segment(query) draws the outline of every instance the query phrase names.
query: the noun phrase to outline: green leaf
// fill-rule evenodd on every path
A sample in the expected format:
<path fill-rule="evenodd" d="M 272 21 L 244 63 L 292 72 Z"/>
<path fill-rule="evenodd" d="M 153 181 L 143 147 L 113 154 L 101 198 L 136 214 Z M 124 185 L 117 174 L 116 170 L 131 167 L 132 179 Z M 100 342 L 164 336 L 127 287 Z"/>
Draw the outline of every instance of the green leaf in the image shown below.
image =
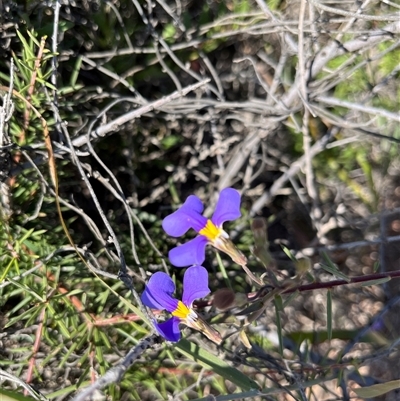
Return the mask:
<path fill-rule="evenodd" d="M 199 347 L 199 346 L 184 339 L 182 339 L 174 346 L 178 351 L 185 356 L 190 358 L 206 368 L 210 369 L 221 376 L 235 384 L 244 390 L 258 389 L 259 387 L 257 383 L 235 368 L 229 365 L 220 358 L 213 355 L 204 349 Z"/>
<path fill-rule="evenodd" d="M 400 388 L 400 380 L 394 380 L 385 383 L 381 383 L 366 387 L 354 389 L 353 390 L 359 397 L 366 398 L 370 398 L 377 397 L 384 394 L 388 393 L 390 391 L 395 390 Z"/>
<path fill-rule="evenodd" d="M 279 343 L 279 349 L 280 355 L 283 355 L 283 337 L 281 320 L 279 311 L 282 310 L 282 306 L 281 301 L 282 303 L 281 297 L 276 297 L 275 296 L 274 302 L 275 300 L 275 308 L 276 318 L 277 332 Z M 280 302 L 279 299 L 279 298 L 280 298 Z"/>
<path fill-rule="evenodd" d="M 285 254 L 294 262 L 296 262 L 297 261 L 295 257 L 288 248 L 282 245 L 282 248 Z"/>
<path fill-rule="evenodd" d="M 350 282 L 351 281 L 349 277 L 340 271 L 336 265 L 332 262 L 326 253 L 323 253 L 323 257 L 326 263 L 326 265 L 321 263 L 320 266 L 326 271 L 330 273 L 336 277 L 344 280 L 348 282 Z"/>
<path fill-rule="evenodd" d="M 50 89 L 53 90 L 57 90 L 57 88 L 53 85 L 45 80 L 39 77 L 37 77 L 36 80 L 40 83 L 44 85 Z"/>
<path fill-rule="evenodd" d="M 0 283 L 6 278 L 8 273 L 12 266 L 16 261 L 15 257 L 14 259 L 13 257 L 5 268 L 4 272 L 3 273 L 0 277 Z"/>
<path fill-rule="evenodd" d="M 216 256 L 219 268 L 223 278 L 227 287 L 228 288 L 232 289 L 232 286 L 226 271 L 225 267 L 223 263 L 220 255 L 219 252 L 215 251 Z"/>
<path fill-rule="evenodd" d="M 261 300 L 259 300 L 252 303 L 247 307 L 239 312 L 238 315 L 248 315 L 257 311 L 261 308 L 259 307 L 263 307 L 263 304 Z"/>
<path fill-rule="evenodd" d="M 171 23 L 166 25 L 163 31 L 162 36 L 166 41 L 169 41 L 173 39 L 176 33 L 176 29 L 174 25 Z"/>
<path fill-rule="evenodd" d="M 391 280 L 391 279 L 390 275 L 389 277 L 385 277 L 380 279 L 372 280 L 362 283 L 361 286 L 366 286 L 379 285 L 387 282 Z"/>
<path fill-rule="evenodd" d="M 327 326 L 328 340 L 331 341 L 332 337 L 332 293 L 330 289 L 328 289 L 327 294 Z"/>
<path fill-rule="evenodd" d="M 283 309 L 283 301 L 281 296 L 280 295 L 276 295 L 275 298 L 275 305 L 278 311 L 283 311 L 284 307 Z"/>
<path fill-rule="evenodd" d="M 296 291 L 291 294 L 287 298 L 283 303 L 283 309 L 290 305 L 291 303 L 300 293 L 297 289 Z"/>
<path fill-rule="evenodd" d="M 63 321 L 59 318 L 55 310 L 51 304 L 52 303 L 47 303 L 47 307 L 48 311 L 52 317 L 62 333 L 67 339 L 71 339 L 70 332 Z"/>
<path fill-rule="evenodd" d="M 33 32 L 27 31 L 28 36 L 30 37 L 32 41 L 36 44 L 37 47 L 40 47 L 40 43 L 36 38 Z M 47 38 L 45 35 L 44 39 L 46 40 Z"/>
<path fill-rule="evenodd" d="M 373 272 L 375 273 L 379 270 L 380 266 L 380 264 L 377 260 L 374 264 L 373 268 Z"/>
<path fill-rule="evenodd" d="M 33 227 L 32 229 L 28 230 L 25 234 L 20 240 L 19 238 L 19 243 L 23 243 L 27 238 L 29 238 L 34 231 Z"/>
<path fill-rule="evenodd" d="M 23 46 L 23 48 L 26 52 L 27 53 L 29 58 L 34 60 L 35 58 L 35 56 L 31 48 L 31 45 L 29 44 L 28 43 L 24 36 L 17 30 L 17 32 L 16 32 Z"/>
<path fill-rule="evenodd" d="M 75 86 L 74 87 L 70 86 L 67 86 L 63 88 L 59 89 L 58 90 L 58 94 L 63 95 L 65 95 L 73 93 L 76 91 L 80 90 L 80 89 L 84 88 L 84 85 L 79 84 L 75 84 Z"/>
<path fill-rule="evenodd" d="M 70 82 L 69 83 L 71 88 L 77 88 L 76 85 L 79 73 L 81 69 L 82 64 L 82 60 L 83 60 L 82 56 L 79 56 L 76 61 L 70 78 Z M 62 90 L 66 91 L 66 87 Z"/>
<path fill-rule="evenodd" d="M 31 401 L 35 399 L 33 398 L 27 397 L 23 395 L 13 391 L 9 391 L 1 389 L 0 390 L 0 400 L 3 401 Z"/>
<path fill-rule="evenodd" d="M 174 135 L 171 135 L 167 136 L 161 140 L 161 144 L 164 150 L 168 150 L 170 149 L 181 142 L 182 142 L 182 137 L 180 136 Z"/>
<path fill-rule="evenodd" d="M 89 382 L 91 381 L 86 381 L 82 380 L 77 383 L 63 388 L 52 393 L 47 394 L 46 396 L 48 400 L 54 399 L 58 397 L 67 395 L 75 391 L 79 388 L 83 388 L 93 383 Z M 83 372 L 81 378 L 82 379 L 88 377 L 86 376 L 88 372 Z"/>

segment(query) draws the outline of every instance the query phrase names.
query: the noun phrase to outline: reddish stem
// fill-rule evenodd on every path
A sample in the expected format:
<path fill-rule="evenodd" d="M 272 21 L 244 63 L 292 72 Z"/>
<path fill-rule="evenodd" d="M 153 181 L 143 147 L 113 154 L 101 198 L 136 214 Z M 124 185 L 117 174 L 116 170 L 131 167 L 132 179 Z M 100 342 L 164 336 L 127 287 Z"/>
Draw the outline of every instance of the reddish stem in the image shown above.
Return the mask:
<path fill-rule="evenodd" d="M 400 278 L 400 270 L 396 270 L 394 271 L 385 272 L 381 273 L 377 273 L 349 278 L 349 280 L 335 280 L 327 282 L 321 282 L 308 284 L 288 289 L 283 291 L 283 293 L 292 293 L 296 291 L 302 292 L 307 291 L 311 291 L 317 289 L 331 288 L 337 286 L 351 284 L 369 282 L 367 281 L 377 280 L 389 277 L 392 278 Z"/>
<path fill-rule="evenodd" d="M 39 317 L 39 323 L 36 332 L 35 337 L 35 341 L 33 346 L 32 355 L 29 361 L 28 369 L 26 379 L 26 383 L 29 383 L 28 384 L 32 381 L 33 371 L 35 365 L 36 355 L 40 347 L 41 339 L 42 337 L 43 323 L 45 316 L 46 309 L 43 307 Z M 24 394 L 26 396 L 30 393 L 25 389 Z"/>
<path fill-rule="evenodd" d="M 297 291 L 302 292 L 311 291 L 319 289 L 324 289 L 331 288 L 342 285 L 354 284 L 359 283 L 363 283 L 374 280 L 377 280 L 389 277 L 393 279 L 396 278 L 400 278 L 400 270 L 391 271 L 382 273 L 377 273 L 361 276 L 351 277 L 347 280 L 334 280 L 326 282 L 317 282 L 296 286 L 292 286 L 288 288 L 281 287 L 281 293 L 286 294 L 292 293 Z M 258 292 L 247 293 L 248 300 L 251 302 L 255 301 L 261 297 L 266 294 L 264 290 L 268 287 L 266 286 L 257 291 Z M 194 304 L 196 308 L 203 308 L 212 305 L 212 300 L 208 300 L 206 301 L 195 301 Z M 279 287 L 267 286 L 272 290 L 279 289 Z"/>

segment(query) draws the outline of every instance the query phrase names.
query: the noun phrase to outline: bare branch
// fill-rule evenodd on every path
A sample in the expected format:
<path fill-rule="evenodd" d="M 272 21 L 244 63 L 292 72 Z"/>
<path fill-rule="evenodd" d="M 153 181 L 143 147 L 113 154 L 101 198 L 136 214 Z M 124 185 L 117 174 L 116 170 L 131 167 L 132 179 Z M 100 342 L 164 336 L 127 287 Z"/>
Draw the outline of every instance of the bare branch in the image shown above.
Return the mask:
<path fill-rule="evenodd" d="M 322 4 L 315 0 L 309 0 L 314 6 L 320 9 L 325 11 L 330 12 L 348 17 L 351 17 L 364 20 L 373 21 L 398 21 L 399 18 L 398 15 L 391 15 L 377 16 L 361 14 L 349 12 L 344 10 L 332 7 L 326 6 Z"/>
<path fill-rule="evenodd" d="M 153 334 L 141 340 L 138 345 L 134 346 L 129 352 L 121 363 L 112 368 L 103 376 L 90 386 L 79 393 L 74 397 L 72 401 L 83 401 L 92 395 L 95 391 L 100 390 L 111 384 L 119 383 L 127 370 L 131 367 L 144 352 L 150 348 L 154 349 L 160 345 L 158 335 Z"/>
<path fill-rule="evenodd" d="M 332 106 L 338 106 L 346 108 L 350 110 L 357 110 L 369 114 L 378 115 L 395 121 L 400 122 L 400 114 L 391 112 L 385 109 L 382 109 L 370 106 L 366 106 L 358 103 L 354 103 L 336 98 L 323 96 L 318 96 L 314 99 L 320 102 Z"/>
<path fill-rule="evenodd" d="M 182 89 L 182 91 L 177 91 L 160 99 L 145 105 L 135 110 L 129 112 L 106 124 L 93 131 L 90 136 L 90 139 L 94 139 L 103 137 L 109 133 L 117 130 L 122 125 L 129 121 L 131 121 L 149 112 L 157 109 L 181 97 L 186 96 L 190 92 L 195 90 L 207 84 L 211 79 L 206 79 L 202 81 Z M 79 147 L 83 145 L 87 142 L 87 135 L 83 135 L 71 141 L 74 147 Z"/>

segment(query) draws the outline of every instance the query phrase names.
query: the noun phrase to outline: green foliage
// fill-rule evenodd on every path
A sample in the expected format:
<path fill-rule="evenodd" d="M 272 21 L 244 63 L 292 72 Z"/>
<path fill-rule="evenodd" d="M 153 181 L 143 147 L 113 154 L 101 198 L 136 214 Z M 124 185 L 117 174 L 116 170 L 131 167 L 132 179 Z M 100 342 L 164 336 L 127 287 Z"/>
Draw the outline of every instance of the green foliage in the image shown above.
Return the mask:
<path fill-rule="evenodd" d="M 393 390 L 397 390 L 400 388 L 400 384 L 398 380 L 393 380 L 395 381 L 389 381 L 385 383 L 381 383 L 366 387 L 354 389 L 355 393 L 360 397 L 365 398 L 372 398 L 380 396 L 385 394 Z"/>
<path fill-rule="evenodd" d="M 347 275 L 343 273 L 338 269 L 337 265 L 334 264 L 326 253 L 323 253 L 323 258 L 325 263 L 321 263 L 320 266 L 326 271 L 333 275 L 339 279 L 346 280 L 344 281 L 350 282 L 350 280 Z"/>
<path fill-rule="evenodd" d="M 195 344 L 191 343 L 186 340 L 181 340 L 176 346 L 177 350 L 187 356 L 194 359 L 194 360 L 207 368 L 211 368 L 216 373 L 235 384 L 239 387 L 244 390 L 256 389 L 258 387 L 257 383 L 238 370 L 230 366 L 229 365 L 205 350 L 199 347 Z"/>
<path fill-rule="evenodd" d="M 225 256 L 208 251 L 207 262 L 212 293 L 223 285 L 234 291 L 236 304 L 232 310 L 218 311 L 214 305 L 199 306 L 199 311 L 223 331 L 224 341 L 218 349 L 186 328 L 182 342 L 146 352 L 126 373 L 121 382 L 104 390 L 109 400 L 154 398 L 205 399 L 206 391 L 221 400 L 276 396 L 281 392 L 323 386 L 334 366 L 337 380 L 343 384 L 347 371 L 358 362 L 328 359 L 327 342 L 365 342 L 373 350 L 392 346 L 388 339 L 373 330 L 358 338 L 359 330 L 340 330 L 341 319 L 335 314 L 336 290 L 323 290 L 322 302 L 311 304 L 300 287 L 319 283 L 322 275 L 349 281 L 351 276 L 364 273 L 369 255 L 358 255 L 357 273 L 324 254 L 307 259 L 299 257 L 293 237 L 301 238 L 301 248 L 316 244 L 316 239 L 306 243 L 307 228 L 297 226 L 285 207 L 300 201 L 308 212 L 311 204 L 302 168 L 258 213 L 270 218 L 259 234 L 249 229 L 249 210 L 263 192 L 268 192 L 276 180 L 304 155 L 304 138 L 301 131 L 305 107 L 299 98 L 284 117 L 265 108 L 270 100 L 259 82 L 259 75 L 268 87 L 276 79 L 275 97 L 280 100 L 297 81 L 299 56 L 289 49 L 280 75 L 273 75 L 283 53 L 279 38 L 293 35 L 289 2 L 269 0 L 265 4 L 285 20 L 280 24 L 266 18 L 255 2 L 235 0 L 186 4 L 181 10 L 159 4 L 140 15 L 130 0 L 114 3 L 83 2 L 90 12 L 73 3 L 59 23 L 60 43 L 57 55 L 50 51 L 54 12 L 34 1 L 26 2 L 26 29 L 13 30 L 14 89 L 23 97 L 13 97 L 15 111 L 7 126 L 13 144 L 13 169 L 21 168 L 7 183 L 13 214 L 0 217 L 0 323 L 12 344 L 0 358 L 0 367 L 23 377 L 33 359 L 32 384 L 45 390 L 47 399 L 70 396 L 90 383 L 93 374 L 104 375 L 150 332 L 152 326 L 117 275 L 120 271 L 120 256 L 99 212 L 101 207 L 118 240 L 135 290 L 140 294 L 145 280 L 156 271 L 169 268 L 180 292 L 182 272 L 165 265 L 168 252 L 178 241 L 166 237 L 160 221 L 191 193 L 212 194 L 233 164 L 232 154 L 243 154 L 244 163 L 231 180 L 231 184 L 244 189 L 243 218 L 225 225 L 226 232 L 236 231 L 234 241 L 238 248 L 249 257 L 249 268 L 265 285 L 255 285 L 238 265 Z M 338 204 L 334 198 L 343 191 L 356 199 L 345 206 L 352 210 L 362 206 L 370 213 L 377 213 L 382 202 L 381 180 L 398 159 L 398 149 L 390 139 L 365 138 L 336 147 L 330 145 L 312 160 L 316 186 L 328 218 L 335 215 Z M 312 83 L 309 129 L 313 145 L 333 126 L 332 118 L 345 118 L 350 110 L 343 107 L 328 107 L 329 117 L 313 109 L 314 95 L 326 84 L 334 97 L 397 112 L 399 91 L 377 91 L 370 102 L 371 89 L 391 75 L 395 81 L 399 51 L 390 40 L 366 52 L 347 54 L 332 59 Z M 107 136 L 93 141 L 94 151 L 111 171 L 111 175 L 84 146 L 75 148 L 94 192 L 89 191 L 69 152 L 51 105 L 53 90 L 57 90 L 57 108 L 73 140 L 109 122 L 127 111 L 172 93 L 177 86 L 161 65 L 160 57 L 183 87 L 194 82 L 193 74 L 212 78 L 210 85 L 164 109 L 154 109 Z M 55 190 L 49 174 L 43 127 L 30 105 L 34 106 L 47 122 L 55 151 L 64 221 L 84 260 L 80 259 L 63 231 L 57 211 Z M 49 393 L 42 371 L 69 371 L 72 365 L 76 370 L 68 385 Z M 400 139 L 400 129 L 381 116 L 367 123 L 382 135 Z M 391 279 L 386 277 L 361 283 L 355 297 L 368 299 L 368 286 L 380 286 Z M 247 155 L 243 143 L 252 135 L 263 137 L 265 128 L 269 135 Z M 390 381 L 381 387 L 365 388 L 363 395 L 381 394 L 395 388 Z M 4 59 L 0 61 L 1 84 L 11 84 Z M 310 320 L 314 326 L 326 326 L 326 331 L 307 331 L 299 322 Z M 183 66 L 178 65 L 158 41 L 162 37 Z M 53 56 L 57 61 L 57 89 L 51 82 Z M 349 132 L 343 127 L 331 142 L 349 139 Z M 223 89 L 221 99 L 209 90 L 219 82 Z M 239 64 L 235 61 L 244 55 L 252 58 L 255 64 Z M 2 393 L 7 399 L 23 401 L 18 394 Z M 38 163 L 37 168 L 22 166 L 29 161 L 25 154 Z M 342 219 L 358 223 L 360 216 L 355 213 Z M 343 42 L 354 38 L 351 30 L 340 37 Z M 109 276 L 103 277 L 89 268 L 89 264 Z M 325 32 L 315 46 L 324 47 Z M 289 385 L 287 377 L 296 377 L 296 383 Z M 100 207 L 92 200 L 96 193 Z M 124 194 L 126 205 L 117 197 Z M 326 224 L 325 216 L 316 223 Z M 189 99 L 198 101 L 192 108 Z M 267 229 L 274 234 L 268 239 Z"/>
<path fill-rule="evenodd" d="M 0 393 L 2 401 L 31 401 L 35 399 L 35 398 L 28 397 L 24 396 L 23 395 L 13 391 L 13 392 L 1 389 L 0 388 Z"/>
<path fill-rule="evenodd" d="M 162 36 L 167 42 L 172 43 L 174 42 L 174 37 L 176 33 L 176 29 L 174 25 L 172 24 L 167 24 L 164 28 L 162 35 Z"/>

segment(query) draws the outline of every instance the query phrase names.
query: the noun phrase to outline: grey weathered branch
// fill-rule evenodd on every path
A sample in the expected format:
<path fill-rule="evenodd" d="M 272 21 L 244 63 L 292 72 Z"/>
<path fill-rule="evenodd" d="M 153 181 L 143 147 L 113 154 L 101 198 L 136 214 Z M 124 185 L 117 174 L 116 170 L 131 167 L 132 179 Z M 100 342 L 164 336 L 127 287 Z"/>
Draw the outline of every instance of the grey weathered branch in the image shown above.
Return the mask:
<path fill-rule="evenodd" d="M 159 345 L 159 335 L 153 334 L 141 340 L 138 345 L 134 346 L 129 352 L 121 363 L 112 368 L 103 376 L 91 385 L 79 393 L 72 401 L 83 401 L 92 395 L 95 391 L 100 390 L 111 384 L 120 382 L 129 367 L 131 367 L 145 351 L 158 345 Z"/>
<path fill-rule="evenodd" d="M 322 96 L 317 96 L 315 100 L 328 105 L 333 106 L 338 106 L 353 110 L 361 111 L 361 112 L 369 114 L 378 115 L 395 121 L 400 122 L 400 114 L 391 112 L 385 109 L 379 108 L 351 102 L 332 97 Z"/>
<path fill-rule="evenodd" d="M 121 125 L 140 117 L 145 114 L 154 110 L 156 110 L 172 101 L 184 96 L 193 91 L 207 84 L 211 79 L 206 79 L 202 81 L 184 88 L 180 91 L 176 91 L 169 95 L 140 107 L 139 108 L 124 114 L 106 124 L 101 126 L 92 132 L 91 133 L 89 138 L 86 134 L 74 139 L 72 143 L 74 147 L 79 147 L 84 145 L 90 140 L 103 137 L 112 132 L 115 132 Z"/>

